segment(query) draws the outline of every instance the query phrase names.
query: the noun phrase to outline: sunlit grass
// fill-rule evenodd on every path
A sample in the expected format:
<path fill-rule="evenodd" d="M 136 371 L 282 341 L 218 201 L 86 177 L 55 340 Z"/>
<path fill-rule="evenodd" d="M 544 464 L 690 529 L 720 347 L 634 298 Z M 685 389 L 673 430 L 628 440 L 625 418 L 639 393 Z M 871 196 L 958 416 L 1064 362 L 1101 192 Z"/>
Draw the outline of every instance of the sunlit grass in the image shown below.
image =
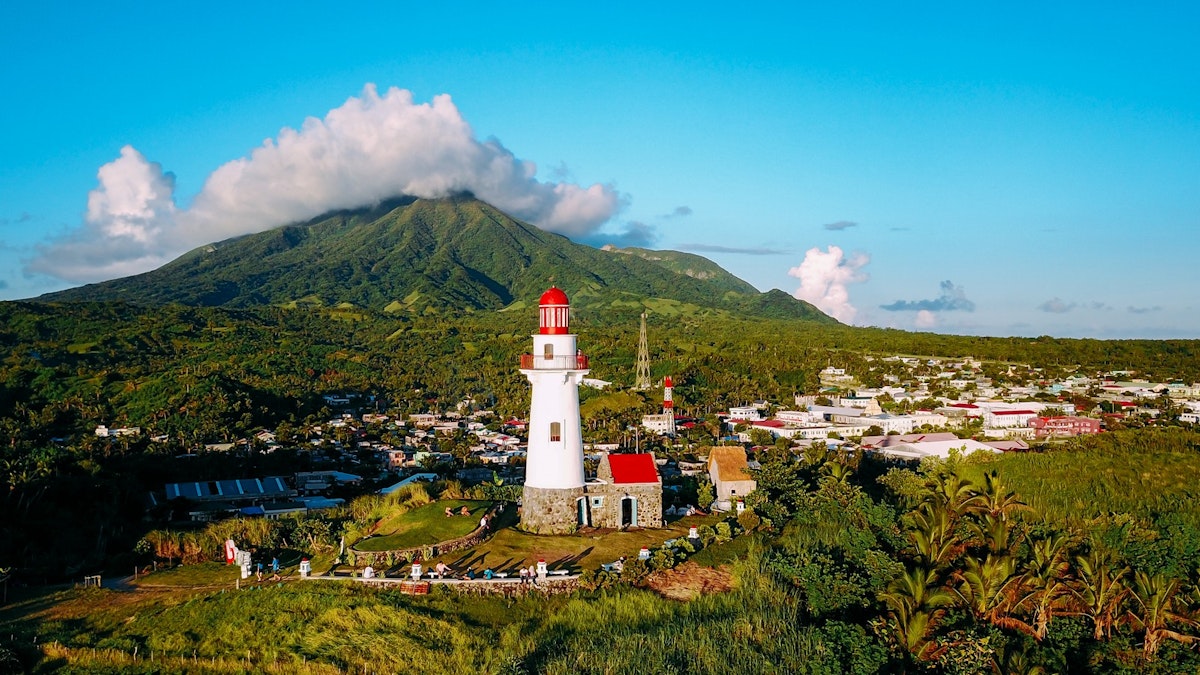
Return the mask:
<path fill-rule="evenodd" d="M 465 536 L 477 528 L 481 518 L 491 506 L 492 502 L 448 499 L 435 502 L 389 518 L 383 522 L 375 535 L 357 542 L 354 548 L 364 551 L 384 551 L 431 545 Z M 458 514 L 463 506 L 467 507 L 470 515 L 464 516 Z M 444 514 L 447 507 L 454 515 L 448 517 Z"/>

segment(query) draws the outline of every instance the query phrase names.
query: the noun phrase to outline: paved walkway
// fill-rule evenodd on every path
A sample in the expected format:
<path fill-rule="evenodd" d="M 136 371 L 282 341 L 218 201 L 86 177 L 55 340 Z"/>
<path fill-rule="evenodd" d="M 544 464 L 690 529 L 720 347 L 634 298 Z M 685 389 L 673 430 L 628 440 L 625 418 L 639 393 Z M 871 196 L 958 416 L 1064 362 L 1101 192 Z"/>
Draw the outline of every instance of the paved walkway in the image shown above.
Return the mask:
<path fill-rule="evenodd" d="M 443 578 L 431 578 L 424 576 L 419 580 L 435 584 L 444 585 L 452 587 L 462 585 L 518 585 L 522 583 L 520 577 L 511 575 L 505 578 L 496 577 L 490 580 L 479 577 L 475 579 Z M 394 585 L 406 582 L 412 581 L 411 577 L 381 577 L 363 578 L 362 576 L 332 575 L 311 575 L 300 579 L 305 580 L 346 581 L 377 585 Z M 544 580 L 539 580 L 538 584 L 553 585 L 567 581 L 574 581 L 579 578 L 580 574 L 551 574 Z"/>

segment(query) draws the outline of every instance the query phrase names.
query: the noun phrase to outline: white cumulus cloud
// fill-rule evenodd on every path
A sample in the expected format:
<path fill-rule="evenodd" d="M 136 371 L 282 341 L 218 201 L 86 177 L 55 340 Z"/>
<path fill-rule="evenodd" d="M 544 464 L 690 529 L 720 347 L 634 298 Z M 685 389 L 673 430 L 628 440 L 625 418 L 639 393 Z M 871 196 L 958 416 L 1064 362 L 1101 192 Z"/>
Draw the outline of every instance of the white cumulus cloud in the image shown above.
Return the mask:
<path fill-rule="evenodd" d="M 315 217 L 331 210 L 368 206 L 399 195 L 433 198 L 468 192 L 508 213 L 550 231 L 576 237 L 592 233 L 617 212 L 622 200 L 611 185 L 539 182 L 535 163 L 519 159 L 496 139 L 479 141 L 448 95 L 437 96 L 429 103 L 414 103 L 411 92 L 393 87 L 380 96 L 374 85 L 367 85 L 359 96 L 351 98 L 321 119 L 309 117 L 298 130 L 285 128 L 244 157 L 226 163 L 209 176 L 188 210 L 176 209 L 173 176 L 129 146 L 122 149 L 120 157 L 99 169 L 99 185 L 89 196 L 84 226 L 46 247 L 28 269 L 80 283 L 148 270 L 195 246 Z"/>
<path fill-rule="evenodd" d="M 919 328 L 931 328 L 937 326 L 937 318 L 935 313 L 929 310 L 923 309 L 917 312 L 914 319 L 914 325 Z"/>
<path fill-rule="evenodd" d="M 850 302 L 848 284 L 865 282 L 870 277 L 860 270 L 870 262 L 869 254 L 859 253 L 846 257 L 840 247 L 831 244 L 826 252 L 817 247 L 809 249 L 800 265 L 789 270 L 788 275 L 800 279 L 801 286 L 793 293 L 796 298 L 809 302 L 827 314 L 846 324 L 852 324 L 858 311 Z"/>

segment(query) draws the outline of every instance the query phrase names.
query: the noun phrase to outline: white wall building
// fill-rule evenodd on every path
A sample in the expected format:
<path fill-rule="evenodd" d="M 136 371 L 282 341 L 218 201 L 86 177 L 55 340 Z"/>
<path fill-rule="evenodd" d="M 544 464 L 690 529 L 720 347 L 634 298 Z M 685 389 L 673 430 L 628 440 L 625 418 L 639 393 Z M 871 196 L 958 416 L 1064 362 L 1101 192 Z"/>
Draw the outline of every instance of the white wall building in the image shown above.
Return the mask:
<path fill-rule="evenodd" d="M 1036 411 L 1026 409 L 990 410 L 983 413 L 984 429 L 1000 429 L 1023 428 L 1027 427 L 1030 421 L 1039 416 Z"/>
<path fill-rule="evenodd" d="M 754 421 L 762 419 L 759 409 L 755 406 L 739 406 L 729 408 L 729 415 L 731 420 L 750 421 Z"/>

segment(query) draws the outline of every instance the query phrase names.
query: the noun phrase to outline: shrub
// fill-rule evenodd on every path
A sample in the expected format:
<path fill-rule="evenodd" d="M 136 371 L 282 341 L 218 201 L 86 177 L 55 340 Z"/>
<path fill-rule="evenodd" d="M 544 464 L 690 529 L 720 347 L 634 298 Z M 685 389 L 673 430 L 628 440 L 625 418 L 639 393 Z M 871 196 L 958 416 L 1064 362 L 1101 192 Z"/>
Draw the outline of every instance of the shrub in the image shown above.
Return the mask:
<path fill-rule="evenodd" d="M 447 480 L 442 487 L 440 498 L 445 499 L 469 499 L 469 491 L 465 489 L 460 481 L 456 480 Z"/>
<path fill-rule="evenodd" d="M 675 556 L 672 549 L 664 547 L 656 550 L 651 554 L 648 564 L 649 569 L 653 571 L 660 571 L 670 569 L 675 566 Z"/>
<path fill-rule="evenodd" d="M 695 546 L 689 541 L 681 538 L 674 541 L 672 547 L 681 552 L 684 557 L 694 554 L 696 550 Z"/>
<path fill-rule="evenodd" d="M 712 544 L 717 538 L 716 530 L 710 525 L 703 525 L 698 528 L 698 534 L 701 541 L 702 545 L 706 547 Z"/>
<path fill-rule="evenodd" d="M 733 535 L 729 521 L 722 521 L 715 526 L 715 540 L 720 543 L 729 541 Z"/>
<path fill-rule="evenodd" d="M 642 582 L 648 576 L 650 572 L 647 562 L 639 559 L 634 559 L 625 561 L 620 577 L 624 581 L 635 584 Z"/>
<path fill-rule="evenodd" d="M 762 521 L 760 517 L 752 509 L 747 509 L 737 516 L 737 521 L 740 527 L 746 531 L 752 531 L 759 527 Z"/>
<path fill-rule="evenodd" d="M 581 588 L 591 591 L 610 588 L 621 581 L 621 577 L 618 573 L 606 571 L 602 569 L 590 570 L 591 569 L 582 571 L 579 580 L 579 584 Z"/>

